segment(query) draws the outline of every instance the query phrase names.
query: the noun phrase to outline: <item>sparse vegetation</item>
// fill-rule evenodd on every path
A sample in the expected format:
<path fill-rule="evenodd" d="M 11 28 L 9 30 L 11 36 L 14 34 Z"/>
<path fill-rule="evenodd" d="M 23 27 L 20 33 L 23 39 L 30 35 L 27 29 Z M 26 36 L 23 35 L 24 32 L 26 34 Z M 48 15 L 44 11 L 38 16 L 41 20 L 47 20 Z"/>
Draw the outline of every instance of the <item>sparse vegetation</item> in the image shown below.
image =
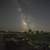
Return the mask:
<path fill-rule="evenodd" d="M 4 33 L 2 37 L 5 41 L 6 37 L 7 39 L 14 38 L 14 42 L 15 40 L 18 41 L 16 40 L 22 41 L 22 44 L 26 44 L 24 45 L 34 48 L 38 48 L 47 49 L 48 50 L 49 47 L 50 49 L 50 32 L 46 32 L 40 31 L 42 32 L 37 31 L 34 33 L 33 31 L 29 30 L 28 32 L 18 33 L 17 32 L 15 33 L 16 32 L 9 34 L 10 33 L 9 31 L 6 35 L 3 31 L 2 33 Z"/>

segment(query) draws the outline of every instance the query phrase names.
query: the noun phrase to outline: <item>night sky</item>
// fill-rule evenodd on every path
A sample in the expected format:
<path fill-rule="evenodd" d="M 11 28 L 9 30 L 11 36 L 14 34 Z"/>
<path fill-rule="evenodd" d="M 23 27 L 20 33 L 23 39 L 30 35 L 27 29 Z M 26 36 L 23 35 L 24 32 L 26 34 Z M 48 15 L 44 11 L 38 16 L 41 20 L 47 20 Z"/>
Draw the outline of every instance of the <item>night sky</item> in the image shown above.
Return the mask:
<path fill-rule="evenodd" d="M 28 29 L 24 27 L 26 27 L 27 27 L 33 30 L 39 30 L 50 31 L 50 0 L 0 0 L 0 30 L 4 29 L 5 31 L 5 29 L 8 30 L 20 31 L 24 29 Z M 25 21 L 24 22 L 24 23 L 21 22 Z M 27 25 L 28 26 L 26 26 L 26 25 Z"/>

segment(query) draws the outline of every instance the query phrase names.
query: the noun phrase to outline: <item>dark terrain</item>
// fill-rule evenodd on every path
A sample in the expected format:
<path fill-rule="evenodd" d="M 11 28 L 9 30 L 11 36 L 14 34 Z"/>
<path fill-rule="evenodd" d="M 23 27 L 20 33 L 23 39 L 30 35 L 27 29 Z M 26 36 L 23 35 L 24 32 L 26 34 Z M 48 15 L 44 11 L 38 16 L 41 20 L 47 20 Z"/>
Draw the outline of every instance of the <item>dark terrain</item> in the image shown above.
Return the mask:
<path fill-rule="evenodd" d="M 50 33 L 44 33 L 44 32 L 40 32 L 40 35 L 38 31 L 36 32 L 37 34 L 32 34 L 33 32 L 30 31 L 28 35 L 25 31 L 24 33 L 20 33 L 20 32 L 16 33 L 15 32 L 2 32 L 0 33 L 0 50 L 50 50 L 50 48 L 48 46 L 50 46 Z M 33 42 L 30 42 L 32 40 Z M 28 38 L 28 40 L 26 40 Z M 30 43 L 28 43 L 29 41 Z M 38 45 L 39 47 L 37 47 Z M 30 33 L 31 33 L 31 34 Z M 29 34 L 30 34 L 30 35 Z M 25 35 L 26 35 L 26 36 Z M 31 39 L 31 40 L 30 39 Z M 32 44 L 32 45 L 31 45 Z"/>

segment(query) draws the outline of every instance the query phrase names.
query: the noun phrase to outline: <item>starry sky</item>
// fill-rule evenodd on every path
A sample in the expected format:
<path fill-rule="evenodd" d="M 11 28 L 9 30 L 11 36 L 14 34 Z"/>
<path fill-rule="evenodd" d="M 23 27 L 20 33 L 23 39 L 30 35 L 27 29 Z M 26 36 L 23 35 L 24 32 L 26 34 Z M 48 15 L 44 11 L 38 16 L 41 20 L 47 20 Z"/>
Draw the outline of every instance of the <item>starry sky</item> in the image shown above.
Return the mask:
<path fill-rule="evenodd" d="M 20 31 L 24 29 L 25 25 L 23 25 L 26 23 L 28 28 L 29 28 L 33 30 L 39 30 L 50 31 L 50 0 L 0 0 L 0 30 L 3 29 L 12 30 L 16 31 Z M 22 23 L 24 19 L 25 23 L 23 24 L 24 23 Z M 24 17 L 25 15 L 25 19 Z"/>

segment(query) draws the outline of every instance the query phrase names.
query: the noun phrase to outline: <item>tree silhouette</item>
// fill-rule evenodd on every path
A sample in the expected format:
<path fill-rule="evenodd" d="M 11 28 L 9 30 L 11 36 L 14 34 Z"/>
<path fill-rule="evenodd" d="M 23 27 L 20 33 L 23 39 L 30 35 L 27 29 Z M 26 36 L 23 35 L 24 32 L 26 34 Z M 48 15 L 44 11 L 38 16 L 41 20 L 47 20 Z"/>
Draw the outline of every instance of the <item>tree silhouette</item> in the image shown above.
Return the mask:
<path fill-rule="evenodd" d="M 28 32 L 32 32 L 31 28 L 30 30 L 29 28 Z"/>

